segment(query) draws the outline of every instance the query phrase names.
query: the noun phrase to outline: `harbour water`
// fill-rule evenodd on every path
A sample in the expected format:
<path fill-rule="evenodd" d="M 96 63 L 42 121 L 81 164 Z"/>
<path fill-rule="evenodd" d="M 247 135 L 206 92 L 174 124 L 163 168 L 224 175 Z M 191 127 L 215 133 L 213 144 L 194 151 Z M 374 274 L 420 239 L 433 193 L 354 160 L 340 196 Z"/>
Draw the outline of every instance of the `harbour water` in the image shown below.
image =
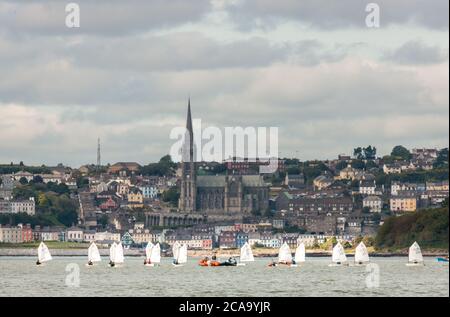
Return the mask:
<path fill-rule="evenodd" d="M 58 257 L 41 267 L 35 266 L 35 259 L 31 257 L 0 257 L 0 296 L 159 296 L 168 297 L 189 296 L 193 297 L 200 296 L 262 296 L 266 297 L 289 296 L 449 296 L 449 263 L 438 263 L 434 257 L 425 259 L 425 267 L 406 267 L 407 257 L 372 258 L 372 266 L 329 267 L 330 258 L 309 258 L 307 262 L 296 268 L 281 267 L 273 268 L 266 267 L 270 259 L 260 258 L 244 267 L 199 267 L 197 263 L 198 259 L 190 259 L 186 265 L 181 267 L 173 267 L 168 258 L 163 259 L 160 267 L 144 267 L 142 257 L 128 257 L 122 267 L 112 268 L 107 266 L 108 260 L 105 256 L 102 262 L 93 267 L 86 267 L 86 257 Z"/>

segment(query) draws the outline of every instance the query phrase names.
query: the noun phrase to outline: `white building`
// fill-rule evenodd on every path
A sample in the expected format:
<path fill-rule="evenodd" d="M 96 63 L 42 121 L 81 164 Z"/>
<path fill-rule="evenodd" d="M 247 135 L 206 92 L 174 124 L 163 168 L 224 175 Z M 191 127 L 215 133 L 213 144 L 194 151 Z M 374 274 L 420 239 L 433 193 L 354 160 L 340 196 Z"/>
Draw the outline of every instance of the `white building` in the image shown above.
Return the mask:
<path fill-rule="evenodd" d="M 383 201 L 380 197 L 374 196 L 368 196 L 363 199 L 363 207 L 368 207 L 370 210 L 370 212 L 378 213 L 382 211 L 383 205 Z"/>
<path fill-rule="evenodd" d="M 96 232 L 94 236 L 94 240 L 97 241 L 121 241 L 121 238 L 120 233 L 113 233 L 105 231 L 106 232 Z"/>
<path fill-rule="evenodd" d="M 32 197 L 27 200 L 11 200 L 11 213 L 26 213 L 29 215 L 34 215 L 35 213 L 35 204 L 34 197 Z"/>
<path fill-rule="evenodd" d="M 374 180 L 361 180 L 359 186 L 359 193 L 365 195 L 375 195 L 376 191 L 376 181 Z"/>
<path fill-rule="evenodd" d="M 68 229 L 67 228 L 67 233 L 66 238 L 67 236 L 67 241 L 74 242 L 82 242 L 84 239 L 84 231 L 81 229 L 76 227 L 72 227 Z"/>

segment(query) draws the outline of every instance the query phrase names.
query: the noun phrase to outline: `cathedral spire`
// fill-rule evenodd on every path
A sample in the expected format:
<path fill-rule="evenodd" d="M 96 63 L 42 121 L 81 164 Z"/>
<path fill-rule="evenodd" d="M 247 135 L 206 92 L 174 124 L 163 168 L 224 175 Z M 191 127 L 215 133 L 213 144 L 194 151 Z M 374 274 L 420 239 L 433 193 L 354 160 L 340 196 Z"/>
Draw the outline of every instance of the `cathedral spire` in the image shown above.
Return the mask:
<path fill-rule="evenodd" d="M 186 127 L 190 134 L 193 134 L 192 122 L 191 109 L 190 97 L 189 96 L 188 105 L 187 120 Z"/>
<path fill-rule="evenodd" d="M 186 162 L 194 162 L 194 142 L 193 127 L 191 111 L 191 105 L 190 98 L 189 96 L 188 105 L 187 118 L 185 139 L 183 147 L 184 148 L 183 153 L 183 161 Z"/>

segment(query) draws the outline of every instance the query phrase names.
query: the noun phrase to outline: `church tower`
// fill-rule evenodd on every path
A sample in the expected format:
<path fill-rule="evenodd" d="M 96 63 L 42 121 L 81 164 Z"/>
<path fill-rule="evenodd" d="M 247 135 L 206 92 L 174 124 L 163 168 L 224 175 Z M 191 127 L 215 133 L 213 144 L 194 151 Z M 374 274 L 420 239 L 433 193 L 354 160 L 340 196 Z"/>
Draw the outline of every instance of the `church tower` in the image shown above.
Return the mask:
<path fill-rule="evenodd" d="M 196 177 L 195 150 L 191 110 L 190 101 L 189 97 L 185 138 L 182 150 L 182 175 L 180 192 L 179 209 L 183 212 L 196 212 L 196 195 L 197 191 L 196 182 Z"/>

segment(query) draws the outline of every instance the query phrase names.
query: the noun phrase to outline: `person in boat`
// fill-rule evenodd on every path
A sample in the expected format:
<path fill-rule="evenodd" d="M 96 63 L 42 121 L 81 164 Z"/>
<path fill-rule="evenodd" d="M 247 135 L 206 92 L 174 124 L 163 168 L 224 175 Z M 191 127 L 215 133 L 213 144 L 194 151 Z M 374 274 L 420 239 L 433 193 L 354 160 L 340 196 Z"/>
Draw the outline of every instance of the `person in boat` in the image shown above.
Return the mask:
<path fill-rule="evenodd" d="M 212 259 L 212 261 L 217 261 L 217 259 L 216 254 L 213 254 Z"/>
<path fill-rule="evenodd" d="M 296 265 L 296 262 L 293 258 L 291 265 Z"/>
<path fill-rule="evenodd" d="M 41 262 L 38 260 L 37 259 L 36 265 L 41 265 Z"/>
<path fill-rule="evenodd" d="M 199 265 L 202 266 L 208 266 L 209 259 L 208 257 L 204 257 L 203 259 L 199 261 Z"/>
<path fill-rule="evenodd" d="M 267 266 L 272 267 L 276 267 L 277 265 L 277 263 L 272 259 L 270 264 Z"/>
<path fill-rule="evenodd" d="M 221 266 L 235 266 L 237 265 L 237 261 L 233 258 L 231 257 L 225 262 L 221 263 Z"/>
<path fill-rule="evenodd" d="M 179 263 L 177 259 L 173 259 L 173 263 L 174 265 L 178 265 Z"/>
<path fill-rule="evenodd" d="M 93 264 L 93 262 L 89 260 L 88 263 L 89 266 L 92 266 Z"/>
<path fill-rule="evenodd" d="M 112 268 L 113 267 L 115 266 L 115 263 L 112 261 L 110 261 L 109 264 Z"/>

